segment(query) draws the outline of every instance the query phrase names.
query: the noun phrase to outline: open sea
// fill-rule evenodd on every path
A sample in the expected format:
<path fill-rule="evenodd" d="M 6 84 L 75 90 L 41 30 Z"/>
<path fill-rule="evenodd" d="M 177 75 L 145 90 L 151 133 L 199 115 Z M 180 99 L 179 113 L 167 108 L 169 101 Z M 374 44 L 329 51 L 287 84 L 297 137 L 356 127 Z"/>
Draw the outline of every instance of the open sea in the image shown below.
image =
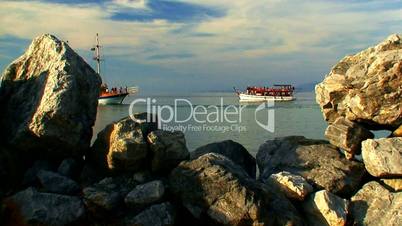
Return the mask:
<path fill-rule="evenodd" d="M 308 138 L 320 139 L 324 138 L 324 132 L 327 125 L 323 118 L 318 105 L 315 101 L 315 96 L 314 92 L 304 92 L 296 93 L 296 100 L 288 102 L 275 102 L 273 106 L 265 107 L 261 110 L 260 103 L 252 104 L 240 104 L 237 97 L 234 93 L 224 92 L 207 92 L 203 93 L 196 93 L 189 95 L 160 95 L 144 96 L 140 94 L 126 98 L 123 105 L 107 105 L 98 107 L 96 123 L 94 127 L 94 140 L 98 132 L 103 129 L 106 125 L 129 115 L 130 103 L 136 100 L 142 100 L 142 102 L 135 103 L 132 108 L 132 112 L 145 112 L 153 109 L 160 110 L 160 117 L 169 122 L 161 123 L 161 128 L 167 130 L 180 130 L 184 132 L 186 139 L 188 149 L 191 151 L 198 147 L 209 143 L 231 139 L 243 145 L 251 154 L 255 155 L 260 145 L 269 139 L 276 137 L 295 135 L 302 135 Z M 145 103 L 146 98 L 150 98 L 149 104 Z M 176 117 L 177 120 L 169 120 L 170 117 Z M 268 127 L 262 128 L 265 123 Z M 161 110 L 159 107 L 166 106 Z M 228 114 L 223 115 L 224 111 Z M 175 99 L 177 103 L 175 108 Z M 173 113 L 168 108 L 172 109 Z"/>

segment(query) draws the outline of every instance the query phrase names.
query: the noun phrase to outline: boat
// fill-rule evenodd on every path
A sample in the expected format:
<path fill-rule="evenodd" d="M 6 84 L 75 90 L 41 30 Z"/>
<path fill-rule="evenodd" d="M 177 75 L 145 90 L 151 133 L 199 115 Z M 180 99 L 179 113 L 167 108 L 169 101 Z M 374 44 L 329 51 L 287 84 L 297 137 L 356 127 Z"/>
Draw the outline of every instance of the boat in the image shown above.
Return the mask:
<path fill-rule="evenodd" d="M 239 101 L 244 102 L 252 102 L 275 101 L 292 101 L 296 99 L 294 96 L 294 90 L 295 90 L 294 86 L 287 84 L 276 84 L 272 87 L 261 87 L 251 86 L 247 87 L 245 91 L 243 92 L 238 91 L 234 86 L 234 88 L 235 92 L 239 98 Z"/>
<path fill-rule="evenodd" d="M 129 95 L 132 95 L 137 93 L 138 91 L 138 87 L 115 87 L 109 88 L 107 84 L 106 83 L 102 83 L 100 89 L 100 95 L 98 99 L 98 103 L 101 105 L 122 104 L 124 99 Z M 101 69 L 100 65 L 102 58 L 101 60 L 100 47 L 99 36 L 100 35 L 96 34 L 96 44 L 92 49 L 91 47 L 91 51 L 94 51 L 94 55 L 93 59 L 95 60 L 97 65 L 96 70 L 97 68 L 97 72 L 102 78 L 100 69 Z"/>

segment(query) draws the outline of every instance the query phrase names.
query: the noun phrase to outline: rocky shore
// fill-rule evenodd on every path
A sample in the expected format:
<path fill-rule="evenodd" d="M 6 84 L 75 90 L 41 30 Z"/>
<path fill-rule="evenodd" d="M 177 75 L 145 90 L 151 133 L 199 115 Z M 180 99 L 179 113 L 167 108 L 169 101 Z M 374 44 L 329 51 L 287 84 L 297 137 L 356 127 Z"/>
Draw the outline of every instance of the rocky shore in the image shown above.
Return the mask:
<path fill-rule="evenodd" d="M 0 225 L 133 225 L 155 226 L 170 225 L 390 225 L 402 225 L 402 131 L 402 39 L 394 34 L 376 46 L 342 59 L 316 88 L 316 98 L 329 125 L 325 133 L 328 140 L 314 140 L 299 136 L 282 137 L 267 141 L 261 145 L 255 158 L 240 144 L 230 140 L 205 145 L 189 153 L 183 133 L 158 130 L 156 122 L 145 120 L 148 113 L 141 113 L 113 122 L 98 133 L 94 145 L 90 145 L 96 114 L 100 79 L 90 66 L 65 43 L 50 35 L 43 35 L 34 39 L 28 50 L 4 70 L 0 90 L 1 118 L 0 176 L 2 180 L 0 191 L 1 204 Z M 389 137 L 375 139 L 372 130 L 389 130 Z M 361 155 L 361 161 L 355 156 Z"/>

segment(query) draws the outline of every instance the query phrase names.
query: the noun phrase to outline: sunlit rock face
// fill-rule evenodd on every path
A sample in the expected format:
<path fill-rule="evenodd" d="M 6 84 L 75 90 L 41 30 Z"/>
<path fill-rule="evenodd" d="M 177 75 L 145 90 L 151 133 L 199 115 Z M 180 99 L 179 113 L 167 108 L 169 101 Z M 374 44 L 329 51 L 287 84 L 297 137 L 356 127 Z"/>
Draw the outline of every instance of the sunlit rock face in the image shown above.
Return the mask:
<path fill-rule="evenodd" d="M 395 129 L 401 125 L 402 121 L 402 43 L 400 35 L 391 35 L 387 39 L 375 46 L 354 55 L 345 57 L 337 64 L 332 69 L 323 81 L 316 86 L 316 101 L 320 106 L 325 119 L 331 123 L 341 116 L 345 117 L 349 120 L 357 122 L 361 122 L 373 129 Z"/>
<path fill-rule="evenodd" d="M 52 155 L 59 157 L 75 155 L 80 155 L 89 147 L 92 134 L 92 127 L 95 121 L 97 104 L 101 80 L 98 74 L 76 53 L 64 42 L 49 34 L 45 34 L 34 39 L 26 52 L 7 67 L 3 73 L 0 91 L 0 103 L 2 107 L 0 114 L 2 129 L 2 138 L 13 146 L 30 153 L 35 150 L 37 154 Z"/>

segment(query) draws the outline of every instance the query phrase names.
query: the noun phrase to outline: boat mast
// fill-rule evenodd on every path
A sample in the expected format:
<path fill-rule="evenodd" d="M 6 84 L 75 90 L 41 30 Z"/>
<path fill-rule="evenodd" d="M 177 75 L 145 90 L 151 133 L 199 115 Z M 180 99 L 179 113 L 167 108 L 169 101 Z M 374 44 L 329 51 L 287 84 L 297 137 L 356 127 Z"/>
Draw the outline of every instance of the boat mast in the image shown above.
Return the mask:
<path fill-rule="evenodd" d="M 96 35 L 96 40 L 95 53 L 94 60 L 96 61 L 97 65 L 97 72 L 100 76 L 100 62 L 101 58 L 100 55 L 100 47 L 98 33 Z"/>

